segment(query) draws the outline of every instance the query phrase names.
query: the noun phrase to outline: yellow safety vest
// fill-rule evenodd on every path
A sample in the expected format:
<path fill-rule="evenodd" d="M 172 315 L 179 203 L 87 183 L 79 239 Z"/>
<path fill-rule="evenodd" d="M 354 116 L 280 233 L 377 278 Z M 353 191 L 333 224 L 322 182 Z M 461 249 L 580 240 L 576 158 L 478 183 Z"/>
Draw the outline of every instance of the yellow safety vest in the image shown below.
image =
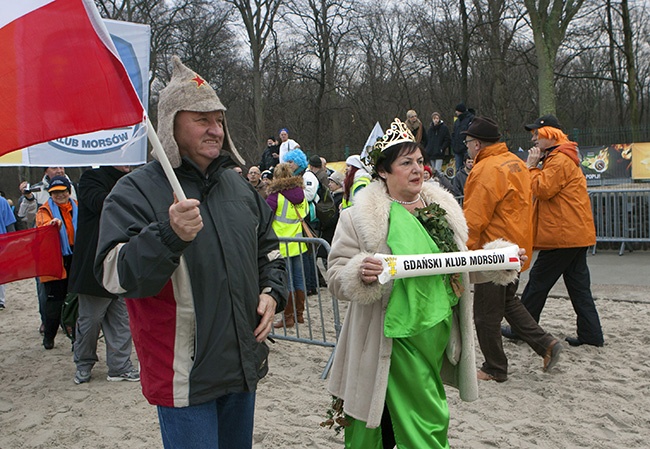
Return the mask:
<path fill-rule="evenodd" d="M 303 237 L 302 226 L 298 216 L 298 212 L 303 219 L 308 212 L 308 203 L 306 199 L 299 205 L 295 207 L 283 194 L 278 194 L 278 201 L 274 220 L 272 226 L 277 236 L 286 238 Z M 293 242 L 288 243 L 280 242 L 280 252 L 284 258 L 291 257 L 299 255 L 307 251 L 307 247 L 305 243 Z"/>
<path fill-rule="evenodd" d="M 353 198 L 356 192 L 361 189 L 367 186 L 371 181 L 368 177 L 364 176 L 360 176 L 362 177 L 357 178 L 353 184 L 351 190 L 349 200 L 343 198 L 342 203 L 342 209 L 345 209 L 353 205 Z"/>

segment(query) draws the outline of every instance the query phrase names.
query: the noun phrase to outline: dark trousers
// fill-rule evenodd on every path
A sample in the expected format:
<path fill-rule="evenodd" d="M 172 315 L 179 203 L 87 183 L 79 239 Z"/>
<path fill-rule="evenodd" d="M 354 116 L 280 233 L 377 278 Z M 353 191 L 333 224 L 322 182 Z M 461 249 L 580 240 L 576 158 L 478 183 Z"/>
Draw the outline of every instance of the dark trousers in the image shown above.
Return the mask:
<path fill-rule="evenodd" d="M 45 325 L 44 334 L 44 338 L 53 340 L 55 337 L 61 324 L 61 315 L 63 303 L 67 295 L 68 279 L 67 277 L 63 279 L 46 282 L 41 284 L 46 294 L 46 300 L 43 306 L 43 312 L 45 320 L 43 324 Z M 67 273 L 69 274 L 72 257 L 72 255 L 63 256 L 63 265 Z"/>
<path fill-rule="evenodd" d="M 459 153 L 454 153 L 455 163 L 455 171 L 457 172 L 464 167 L 464 157 L 467 152 L 467 150 L 463 151 L 465 152 Z"/>
<path fill-rule="evenodd" d="M 68 279 L 67 279 L 56 280 L 43 283 L 44 288 L 47 293 L 47 299 L 44 308 L 45 320 L 44 337 L 53 341 L 57 333 L 61 322 L 61 316 L 62 308 L 67 292 Z"/>
<path fill-rule="evenodd" d="M 317 287 L 316 268 L 315 263 L 313 257 L 313 247 L 308 253 L 304 254 L 303 259 L 304 268 L 305 272 L 305 280 L 307 291 L 311 294 L 316 291 Z"/>
<path fill-rule="evenodd" d="M 36 280 L 36 284 L 38 301 L 38 308 L 41 319 L 41 323 L 44 324 L 46 320 L 45 305 L 47 301 L 47 293 L 44 284 L 40 282 L 39 278 L 37 276 Z"/>
<path fill-rule="evenodd" d="M 515 295 L 518 287 L 518 280 L 506 286 L 502 286 L 492 283 L 474 284 L 474 319 L 479 345 L 485 359 L 481 370 L 499 380 L 507 379 L 508 362 L 503 347 L 501 333 L 501 322 L 503 318 L 507 320 L 514 332 L 519 336 L 539 355 L 543 357 L 553 341 L 554 337 L 542 329 Z"/>
<path fill-rule="evenodd" d="M 520 300 L 538 323 L 550 290 L 562 275 L 575 312 L 577 316 L 577 333 L 578 339 L 585 343 L 596 345 L 602 345 L 604 340 L 601 325 L 590 288 L 590 275 L 586 260 L 587 247 L 565 248 L 540 251 L 530 273 L 529 280 Z"/>

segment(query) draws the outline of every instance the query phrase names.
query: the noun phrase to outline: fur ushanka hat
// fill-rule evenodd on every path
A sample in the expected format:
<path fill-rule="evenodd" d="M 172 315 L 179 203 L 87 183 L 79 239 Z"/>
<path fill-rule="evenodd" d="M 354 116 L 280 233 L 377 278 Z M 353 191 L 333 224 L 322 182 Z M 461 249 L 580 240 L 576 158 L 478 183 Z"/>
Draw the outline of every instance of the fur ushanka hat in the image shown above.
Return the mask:
<path fill-rule="evenodd" d="M 227 124 L 225 113 L 226 109 L 211 86 L 200 76 L 184 65 L 178 56 L 173 56 L 171 60 L 173 67 L 172 77 L 168 85 L 160 92 L 158 108 L 158 135 L 164 150 L 173 168 L 181 166 L 181 158 L 178 146 L 174 138 L 174 122 L 176 114 L 180 111 L 203 112 L 224 111 L 223 124 L 224 138 L 222 150 L 233 155 L 241 165 L 245 165 L 245 161 L 238 153 L 231 139 Z M 154 152 L 153 156 L 157 159 Z"/>

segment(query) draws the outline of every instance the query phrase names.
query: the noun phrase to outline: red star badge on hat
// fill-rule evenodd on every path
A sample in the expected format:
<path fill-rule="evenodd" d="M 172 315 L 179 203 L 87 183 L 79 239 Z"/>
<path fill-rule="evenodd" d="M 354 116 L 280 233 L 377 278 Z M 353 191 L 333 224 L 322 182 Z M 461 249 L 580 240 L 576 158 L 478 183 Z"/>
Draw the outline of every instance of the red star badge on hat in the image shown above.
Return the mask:
<path fill-rule="evenodd" d="M 201 87 L 202 85 L 206 83 L 207 82 L 198 75 L 195 76 L 195 77 L 190 80 L 193 81 L 197 83 L 197 88 Z"/>

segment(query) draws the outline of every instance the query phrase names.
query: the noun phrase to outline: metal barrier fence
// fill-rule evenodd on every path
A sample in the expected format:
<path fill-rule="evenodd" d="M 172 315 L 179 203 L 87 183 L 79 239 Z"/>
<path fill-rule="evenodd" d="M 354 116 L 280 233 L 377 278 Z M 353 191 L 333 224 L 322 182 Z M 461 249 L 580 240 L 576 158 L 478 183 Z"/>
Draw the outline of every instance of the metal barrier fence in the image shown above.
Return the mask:
<path fill-rule="evenodd" d="M 328 242 L 320 238 L 304 238 L 300 237 L 290 238 L 279 237 L 280 245 L 287 245 L 292 242 L 301 242 L 308 245 L 308 252 L 302 254 L 300 270 L 308 290 L 312 281 L 315 286 L 316 294 L 306 295 L 304 315 L 304 323 L 298 323 L 295 306 L 293 310 L 295 326 L 287 327 L 283 313 L 282 316 L 283 327 L 271 331 L 270 338 L 291 341 L 328 347 L 332 347 L 332 352 L 321 376 L 322 380 L 326 378 L 332 363 L 336 344 L 341 328 L 338 300 L 329 292 L 318 274 L 325 271 L 326 257 L 329 253 L 330 249 Z M 320 268 L 318 253 L 319 246 L 324 250 L 325 262 Z M 291 285 L 293 280 L 291 270 L 289 270 L 289 281 Z M 311 272 L 309 262 L 313 264 L 315 271 Z M 331 299 L 331 304 L 327 299 Z"/>
<path fill-rule="evenodd" d="M 624 189 L 588 189 L 596 231 L 596 242 L 605 242 L 621 243 L 618 254 L 623 256 L 626 244 L 633 243 L 650 243 L 650 189 L 633 189 L 628 188 Z M 464 197 L 456 197 L 462 207 Z M 592 250 L 593 254 L 597 253 L 595 244 Z"/>
<path fill-rule="evenodd" d="M 590 190 L 589 193 L 596 230 L 596 242 L 620 242 L 619 255 L 623 255 L 626 244 L 633 243 L 650 242 L 650 190 L 616 189 L 608 189 L 604 190 Z M 597 249 L 595 244 L 593 251 L 594 255 Z"/>

